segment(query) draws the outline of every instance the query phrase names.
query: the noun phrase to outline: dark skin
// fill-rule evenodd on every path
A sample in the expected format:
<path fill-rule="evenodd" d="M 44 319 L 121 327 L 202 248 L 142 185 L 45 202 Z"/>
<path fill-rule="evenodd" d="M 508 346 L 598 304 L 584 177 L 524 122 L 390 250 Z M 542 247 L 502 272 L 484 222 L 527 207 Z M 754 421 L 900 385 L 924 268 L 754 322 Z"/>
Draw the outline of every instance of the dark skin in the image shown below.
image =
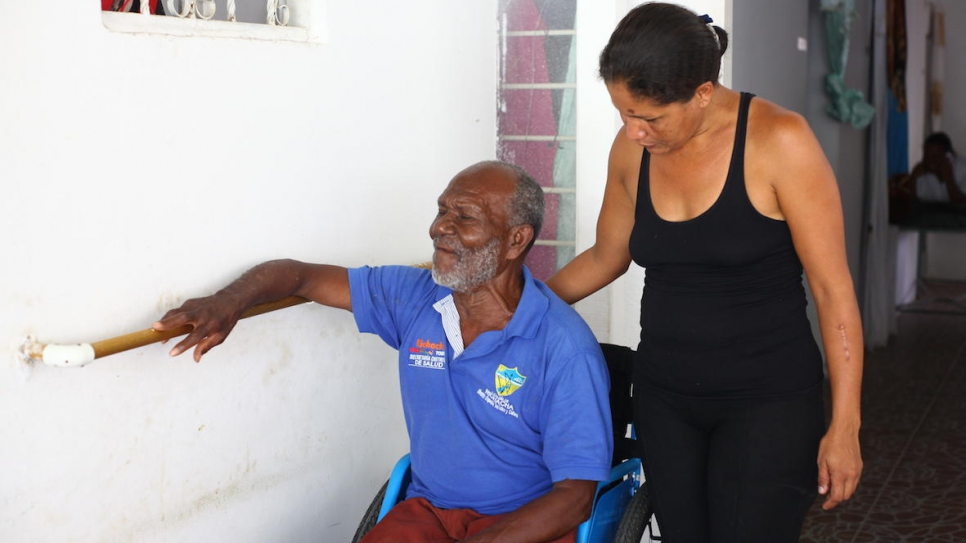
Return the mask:
<path fill-rule="evenodd" d="M 503 329 L 510 320 L 522 296 L 524 259 L 535 233 L 530 225 L 510 226 L 507 211 L 516 183 L 515 174 L 507 168 L 490 164 L 477 164 L 459 173 L 450 183 L 438 200 L 439 212 L 429 229 L 434 245 L 433 264 L 441 273 L 451 270 L 461 258 L 455 249 L 474 250 L 499 240 L 496 274 L 481 285 L 452 294 L 460 316 L 462 337 L 467 348 L 481 333 Z M 275 260 L 258 265 L 212 296 L 189 300 L 180 307 L 169 312 L 152 327 L 159 332 L 190 324 L 193 330 L 170 351 L 172 357 L 193 349 L 196 363 L 207 352 L 224 341 L 246 309 L 257 304 L 296 295 L 326 306 L 352 311 L 347 268 L 285 260 Z M 539 543 L 554 540 L 572 531 L 590 514 L 596 481 L 564 480 L 554 484 L 550 492 L 505 515 L 485 531 L 464 539 L 463 543 Z"/>

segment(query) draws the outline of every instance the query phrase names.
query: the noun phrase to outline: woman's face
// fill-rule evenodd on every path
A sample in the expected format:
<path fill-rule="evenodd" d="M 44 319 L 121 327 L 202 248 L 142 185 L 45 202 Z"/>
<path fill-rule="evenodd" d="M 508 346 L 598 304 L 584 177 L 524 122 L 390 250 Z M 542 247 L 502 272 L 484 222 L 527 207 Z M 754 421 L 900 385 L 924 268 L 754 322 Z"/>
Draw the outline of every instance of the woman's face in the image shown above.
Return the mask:
<path fill-rule="evenodd" d="M 669 104 L 662 104 L 647 98 L 638 98 L 629 91 L 624 83 L 608 83 L 607 87 L 613 104 L 619 111 L 627 138 L 637 143 L 653 154 L 663 154 L 682 147 L 696 132 L 703 116 L 698 92 L 688 101 Z"/>

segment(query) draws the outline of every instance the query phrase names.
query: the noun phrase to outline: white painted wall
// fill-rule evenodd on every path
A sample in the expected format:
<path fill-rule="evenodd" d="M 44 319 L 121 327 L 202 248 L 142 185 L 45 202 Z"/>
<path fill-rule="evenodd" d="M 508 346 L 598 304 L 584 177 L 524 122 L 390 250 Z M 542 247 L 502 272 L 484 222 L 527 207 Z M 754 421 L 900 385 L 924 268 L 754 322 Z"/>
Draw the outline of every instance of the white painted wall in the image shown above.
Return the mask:
<path fill-rule="evenodd" d="M 5 543 L 346 541 L 393 462 L 407 447 L 399 405 L 393 352 L 373 336 L 358 335 L 350 314 L 321 307 L 294 308 L 242 322 L 228 342 L 196 365 L 187 356 L 170 360 L 159 345 L 105 358 L 79 370 L 23 365 L 15 354 L 28 334 L 50 343 L 89 342 L 148 327 L 160 314 L 187 298 L 209 293 L 261 260 L 289 257 L 348 265 L 423 262 L 431 255 L 426 232 L 439 191 L 460 168 L 495 154 L 496 1 L 415 0 L 411 2 L 326 0 L 325 44 L 117 33 L 104 28 L 97 0 L 6 3 L 0 23 L 0 254 L 5 255 L 0 292 L 0 505 L 0 540 Z"/>
<path fill-rule="evenodd" d="M 601 1 L 577 1 L 576 25 L 579 33 L 576 42 L 576 153 L 576 249 L 578 253 L 593 245 L 596 235 L 596 223 L 603 197 L 607 173 L 607 159 L 613 138 L 620 125 L 620 120 L 611 102 L 605 86 L 598 74 L 599 56 L 619 20 L 630 9 L 625 0 Z M 610 286 L 575 305 L 599 339 L 637 348 L 637 336 L 626 337 L 614 332 L 614 327 L 619 326 L 626 320 L 623 315 L 613 319 L 611 314 L 612 292 L 616 287 Z"/>

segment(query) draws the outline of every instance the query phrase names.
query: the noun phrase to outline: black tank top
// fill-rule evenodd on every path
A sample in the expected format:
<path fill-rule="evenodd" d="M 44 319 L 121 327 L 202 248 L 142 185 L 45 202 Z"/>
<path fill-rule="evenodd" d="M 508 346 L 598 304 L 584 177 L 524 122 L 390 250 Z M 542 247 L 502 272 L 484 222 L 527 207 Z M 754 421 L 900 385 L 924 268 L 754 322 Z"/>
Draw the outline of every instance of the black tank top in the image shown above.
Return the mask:
<path fill-rule="evenodd" d="M 718 200 L 706 212 L 688 221 L 671 222 L 661 219 L 654 210 L 649 187 L 649 154 L 645 149 L 641 164 L 634 226 L 630 240 L 630 252 L 635 262 L 645 268 L 645 282 L 641 307 L 641 337 L 634 379 L 640 384 L 687 396 L 726 398 L 780 396 L 809 391 L 820 385 L 823 378 L 821 355 L 814 340 L 805 311 L 806 300 L 802 279 L 803 268 L 794 248 L 787 223 L 760 215 L 747 196 L 744 175 L 744 154 L 749 104 L 753 95 L 742 92 L 733 152 L 726 181 Z"/>

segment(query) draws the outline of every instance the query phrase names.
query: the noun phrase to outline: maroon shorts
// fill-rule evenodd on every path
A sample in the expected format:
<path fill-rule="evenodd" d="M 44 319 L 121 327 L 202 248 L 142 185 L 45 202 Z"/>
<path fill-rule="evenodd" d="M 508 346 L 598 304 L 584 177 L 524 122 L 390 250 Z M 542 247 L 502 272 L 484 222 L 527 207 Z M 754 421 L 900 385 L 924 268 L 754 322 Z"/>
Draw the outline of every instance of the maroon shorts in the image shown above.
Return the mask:
<path fill-rule="evenodd" d="M 453 543 L 483 531 L 500 519 L 504 515 L 482 515 L 470 509 L 438 509 L 423 498 L 414 498 L 403 501 L 392 508 L 389 513 L 364 536 L 359 543 Z M 575 543 L 576 529 L 568 534 L 547 543 Z"/>

